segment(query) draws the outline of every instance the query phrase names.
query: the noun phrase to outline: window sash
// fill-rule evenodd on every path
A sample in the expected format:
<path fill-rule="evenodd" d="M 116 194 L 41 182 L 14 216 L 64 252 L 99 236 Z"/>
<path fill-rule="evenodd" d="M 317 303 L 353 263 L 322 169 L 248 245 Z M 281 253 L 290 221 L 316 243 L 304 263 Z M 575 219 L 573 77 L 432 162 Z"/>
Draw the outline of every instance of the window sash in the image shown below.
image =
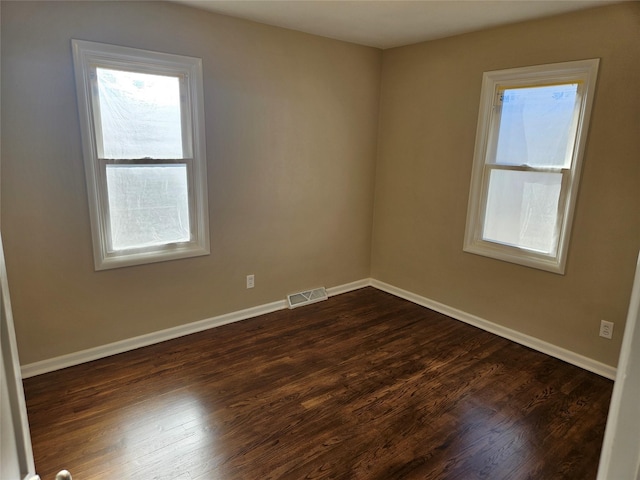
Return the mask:
<path fill-rule="evenodd" d="M 508 171 L 530 173 L 553 173 L 562 175 L 561 185 L 556 213 L 556 220 L 555 231 L 559 233 L 555 241 L 556 245 L 554 251 L 557 252 L 561 239 L 561 233 L 567 206 L 567 193 L 571 170 L 566 168 L 555 168 L 551 167 L 543 168 L 537 168 L 525 165 L 518 166 L 514 165 L 505 165 L 485 163 L 482 181 L 482 189 L 481 202 L 479 212 L 480 217 L 474 233 L 474 237 L 483 242 L 487 242 L 495 244 L 501 248 L 512 250 L 513 254 L 523 251 L 528 254 L 543 259 L 554 258 L 556 253 L 547 254 L 527 247 L 514 244 L 505 243 L 494 240 L 486 239 L 484 233 L 486 225 L 489 194 L 491 171 Z"/>
<path fill-rule="evenodd" d="M 180 91 L 180 109 L 183 158 L 193 157 L 193 111 L 191 103 L 192 93 L 190 89 L 189 77 L 186 72 L 173 69 L 162 68 L 158 65 L 138 64 L 134 67 L 116 60 L 102 59 L 91 64 L 89 72 L 91 98 L 93 114 L 93 122 L 96 145 L 96 158 L 105 158 L 102 150 L 104 143 L 102 129 L 102 118 L 100 104 L 97 69 L 101 68 L 136 73 L 165 76 L 178 78 Z"/>
<path fill-rule="evenodd" d="M 508 90 L 524 89 L 568 85 L 573 84 L 577 84 L 576 100 L 575 100 L 571 125 L 569 126 L 570 140 L 567 144 L 565 159 L 565 163 L 562 168 L 571 168 L 574 161 L 576 144 L 578 137 L 578 131 L 585 87 L 585 82 L 580 79 L 569 80 L 553 82 L 543 80 L 536 83 L 528 83 L 517 84 L 517 82 L 504 84 L 500 83 L 495 85 L 495 94 L 490 113 L 489 138 L 484 163 L 489 164 L 502 165 L 497 162 L 500 127 L 503 115 L 503 106 L 502 95 Z M 544 168 L 529 165 L 525 162 L 520 165 L 532 167 L 533 168 Z M 548 166 L 548 168 L 559 168 L 552 166 Z M 504 163 L 503 165 L 513 165 Z"/>
<path fill-rule="evenodd" d="M 193 163 L 193 159 L 155 159 L 147 158 L 145 159 L 98 159 L 98 173 L 101 183 L 106 187 L 100 189 L 100 204 L 105 217 L 104 226 L 105 233 L 104 240 L 106 253 L 110 256 L 115 256 L 129 254 L 152 252 L 164 247 L 169 248 L 175 248 L 181 246 L 197 246 L 197 229 L 196 206 L 194 195 Z M 113 234 L 111 230 L 112 220 L 110 208 L 108 183 L 107 182 L 107 165 L 147 166 L 178 165 L 185 165 L 187 174 L 187 195 L 190 239 L 185 242 L 173 242 L 150 246 L 134 247 L 123 249 L 114 249 L 112 244 Z"/>

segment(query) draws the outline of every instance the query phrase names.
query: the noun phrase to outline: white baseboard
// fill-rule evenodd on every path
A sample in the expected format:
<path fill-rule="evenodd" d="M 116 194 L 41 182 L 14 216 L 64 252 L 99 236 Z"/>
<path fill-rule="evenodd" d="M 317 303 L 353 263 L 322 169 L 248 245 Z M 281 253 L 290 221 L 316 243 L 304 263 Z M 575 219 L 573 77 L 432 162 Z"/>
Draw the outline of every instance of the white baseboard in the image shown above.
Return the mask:
<path fill-rule="evenodd" d="M 339 286 L 327 288 L 327 294 L 329 297 L 345 293 L 363 288 L 372 285 L 372 280 L 368 278 L 364 279 Z"/>
<path fill-rule="evenodd" d="M 287 308 L 286 300 L 274 302 L 174 327 L 84 350 L 21 366 L 22 378 L 27 378 L 106 357 L 191 334 Z M 370 280 L 366 279 L 326 289 L 328 296 L 332 296 L 369 286 Z"/>
<path fill-rule="evenodd" d="M 27 378 L 117 354 L 191 334 L 287 308 L 285 299 L 267 304 L 246 309 L 139 336 L 49 359 L 21 366 L 22 377 Z M 333 296 L 370 286 L 438 312 L 453 318 L 559 359 L 610 379 L 615 379 L 617 369 L 610 366 L 522 333 L 497 324 L 468 313 L 374 279 L 364 279 L 327 289 L 328 296 Z"/>
<path fill-rule="evenodd" d="M 421 296 L 380 281 L 371 280 L 371 286 L 378 289 L 420 305 L 481 329 L 528 347 L 609 379 L 615 380 L 616 368 L 597 361 L 539 339 L 494 323 L 474 315 Z"/>

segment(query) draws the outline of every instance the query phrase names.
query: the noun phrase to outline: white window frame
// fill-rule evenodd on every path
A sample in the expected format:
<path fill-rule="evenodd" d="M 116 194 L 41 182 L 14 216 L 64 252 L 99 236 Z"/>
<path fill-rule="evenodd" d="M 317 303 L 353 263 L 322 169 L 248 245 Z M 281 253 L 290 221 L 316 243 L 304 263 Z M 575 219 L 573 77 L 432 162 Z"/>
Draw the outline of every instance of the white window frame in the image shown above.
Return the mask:
<path fill-rule="evenodd" d="M 204 115 L 204 102 L 201 59 L 189 57 L 79 40 L 72 40 L 72 46 L 79 113 L 91 225 L 95 270 L 101 270 L 210 254 Z M 98 67 L 119 69 L 151 74 L 176 76 L 180 78 L 180 87 L 184 158 L 170 161 L 112 160 L 101 158 L 99 154 L 101 148 L 96 73 Z M 109 208 L 106 175 L 106 165 L 112 163 L 139 165 L 170 163 L 186 165 L 187 173 L 190 226 L 190 241 L 121 250 L 114 250 L 111 246 Z"/>
<path fill-rule="evenodd" d="M 599 59 L 584 60 L 485 72 L 483 78 L 470 191 L 463 251 L 564 275 L 570 235 L 589 123 L 596 83 Z M 499 91 L 507 87 L 546 85 L 572 82 L 578 82 L 578 109 L 576 135 L 569 168 L 560 168 L 553 170 L 563 174 L 559 205 L 558 245 L 554 256 L 527 249 L 484 240 L 482 236 L 488 191 L 489 171 L 496 166 L 492 162 L 496 150 L 491 145 L 499 127 L 499 110 L 495 108 Z M 504 167 L 512 170 L 527 171 L 551 171 L 523 165 Z"/>

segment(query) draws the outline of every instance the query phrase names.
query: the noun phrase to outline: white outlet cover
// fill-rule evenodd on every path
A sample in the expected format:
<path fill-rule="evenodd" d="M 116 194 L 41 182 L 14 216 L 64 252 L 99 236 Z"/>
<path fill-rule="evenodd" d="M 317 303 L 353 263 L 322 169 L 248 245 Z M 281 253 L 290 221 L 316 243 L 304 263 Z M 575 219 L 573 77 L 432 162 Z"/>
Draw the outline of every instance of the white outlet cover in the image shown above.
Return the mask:
<path fill-rule="evenodd" d="M 614 326 L 613 322 L 605 321 L 606 320 L 601 320 L 600 329 L 600 333 L 599 333 L 601 337 L 609 339 L 612 339 L 612 337 Z"/>

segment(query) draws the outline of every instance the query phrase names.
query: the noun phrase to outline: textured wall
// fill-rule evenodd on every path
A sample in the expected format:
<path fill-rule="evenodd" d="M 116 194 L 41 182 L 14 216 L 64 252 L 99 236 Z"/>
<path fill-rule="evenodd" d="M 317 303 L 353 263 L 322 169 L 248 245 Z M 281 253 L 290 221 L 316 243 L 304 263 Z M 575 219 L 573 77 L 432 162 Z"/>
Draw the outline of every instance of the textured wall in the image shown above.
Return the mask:
<path fill-rule="evenodd" d="M 315 286 L 335 286 L 369 277 L 381 51 L 221 16 L 170 3 L 138 2 L 2 2 L 2 225 L 21 363 L 29 363 L 286 298 L 285 294 Z M 210 256 L 98 272 L 94 272 L 70 40 L 75 38 L 198 57 L 203 59 L 211 242 Z M 256 274 L 256 288 L 245 290 L 245 275 Z"/>
<path fill-rule="evenodd" d="M 629 299 L 634 268 L 640 245 L 640 185 L 640 3 L 630 2 L 384 51 L 372 263 L 372 277 L 613 366 L 617 361 Z M 482 75 L 483 71 L 600 57 L 599 75 L 567 263 L 566 275 L 562 276 L 462 252 Z M 613 341 L 598 338 L 600 318 L 616 322 Z"/>

